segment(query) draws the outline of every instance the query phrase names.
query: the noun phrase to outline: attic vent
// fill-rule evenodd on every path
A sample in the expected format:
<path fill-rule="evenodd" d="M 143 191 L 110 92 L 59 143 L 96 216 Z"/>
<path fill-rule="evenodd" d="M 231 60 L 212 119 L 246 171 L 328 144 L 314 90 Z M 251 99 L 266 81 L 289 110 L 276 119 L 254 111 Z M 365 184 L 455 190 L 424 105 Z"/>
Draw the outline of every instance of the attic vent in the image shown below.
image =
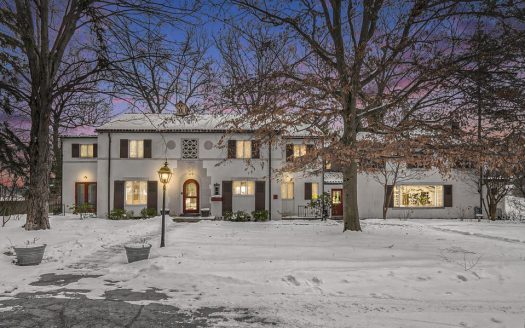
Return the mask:
<path fill-rule="evenodd" d="M 176 110 L 176 115 L 179 116 L 185 116 L 189 114 L 189 109 L 187 105 L 181 101 L 180 101 L 175 105 L 177 112 Z"/>

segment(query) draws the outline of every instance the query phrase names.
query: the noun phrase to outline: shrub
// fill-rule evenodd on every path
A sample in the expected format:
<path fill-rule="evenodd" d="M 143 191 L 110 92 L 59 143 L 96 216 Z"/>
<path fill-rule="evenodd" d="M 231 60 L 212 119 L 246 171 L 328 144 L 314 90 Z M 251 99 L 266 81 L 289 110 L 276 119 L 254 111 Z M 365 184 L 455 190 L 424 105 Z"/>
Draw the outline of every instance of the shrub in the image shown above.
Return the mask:
<path fill-rule="evenodd" d="M 229 211 L 225 211 L 224 214 L 224 220 L 229 221 L 231 221 L 233 217 L 233 212 Z"/>
<path fill-rule="evenodd" d="M 120 220 L 124 219 L 126 215 L 126 211 L 122 209 L 113 209 L 108 215 L 108 219 L 113 220 Z"/>
<path fill-rule="evenodd" d="M 266 210 L 258 210 L 252 212 L 252 216 L 254 220 L 254 221 L 259 222 L 268 221 L 269 217 L 269 212 Z"/>
<path fill-rule="evenodd" d="M 142 218 L 151 218 L 157 216 L 157 210 L 154 208 L 143 208 L 140 213 Z"/>
<path fill-rule="evenodd" d="M 78 205 L 72 205 L 70 208 L 72 209 L 74 214 L 78 214 L 80 217 L 80 219 L 84 219 L 86 217 L 90 215 L 94 212 L 94 208 L 91 204 L 85 203 Z"/>
<path fill-rule="evenodd" d="M 250 221 L 251 218 L 249 214 L 241 210 L 236 212 L 235 213 L 233 216 L 232 221 L 237 222 L 245 222 Z"/>

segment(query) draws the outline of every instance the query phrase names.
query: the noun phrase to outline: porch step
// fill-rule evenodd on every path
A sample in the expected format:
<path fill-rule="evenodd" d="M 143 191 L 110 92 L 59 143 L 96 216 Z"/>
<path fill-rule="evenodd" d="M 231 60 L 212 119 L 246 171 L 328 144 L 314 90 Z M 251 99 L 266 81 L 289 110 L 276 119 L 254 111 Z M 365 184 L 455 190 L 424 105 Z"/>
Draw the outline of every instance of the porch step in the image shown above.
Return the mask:
<path fill-rule="evenodd" d="M 172 220 L 175 222 L 188 222 L 192 223 L 201 221 L 202 220 L 214 220 L 217 218 L 214 216 L 205 217 L 199 216 L 175 216 L 177 217 L 172 217 Z"/>

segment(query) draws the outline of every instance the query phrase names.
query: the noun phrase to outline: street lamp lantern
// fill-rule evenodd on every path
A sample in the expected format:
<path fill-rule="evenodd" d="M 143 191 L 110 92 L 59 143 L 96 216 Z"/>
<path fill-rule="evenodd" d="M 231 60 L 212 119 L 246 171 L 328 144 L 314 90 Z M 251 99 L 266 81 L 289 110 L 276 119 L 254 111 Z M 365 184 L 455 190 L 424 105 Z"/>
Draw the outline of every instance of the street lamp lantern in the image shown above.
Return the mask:
<path fill-rule="evenodd" d="M 163 166 L 158 170 L 159 179 L 162 184 L 165 185 L 169 182 L 172 176 L 172 172 L 170 168 L 169 169 L 168 164 L 166 161 Z"/>
<path fill-rule="evenodd" d="M 166 188 L 166 184 L 170 181 L 172 176 L 172 172 L 168 165 L 167 160 L 162 167 L 158 170 L 158 174 L 160 182 L 163 184 L 163 190 L 162 213 L 162 218 L 161 239 L 161 243 L 160 247 L 165 247 L 165 208 Z"/>

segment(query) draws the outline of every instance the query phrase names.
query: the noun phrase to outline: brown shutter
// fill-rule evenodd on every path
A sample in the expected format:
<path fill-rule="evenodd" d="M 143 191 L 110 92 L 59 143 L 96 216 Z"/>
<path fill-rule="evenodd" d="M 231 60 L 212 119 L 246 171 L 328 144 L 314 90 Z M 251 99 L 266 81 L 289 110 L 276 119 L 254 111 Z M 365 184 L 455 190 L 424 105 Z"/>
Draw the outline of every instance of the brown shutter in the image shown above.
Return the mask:
<path fill-rule="evenodd" d="M 113 208 L 116 209 L 124 209 L 124 181 L 119 181 L 115 180 L 114 183 L 114 204 Z"/>
<path fill-rule="evenodd" d="M 311 200 L 312 198 L 312 183 L 308 182 L 307 181 L 304 185 L 304 199 L 307 200 Z"/>
<path fill-rule="evenodd" d="M 257 211 L 261 210 L 265 210 L 265 181 L 256 181 L 255 184 L 255 210 Z"/>
<path fill-rule="evenodd" d="M 287 144 L 286 147 L 286 162 L 292 162 L 293 160 L 293 144 Z"/>
<path fill-rule="evenodd" d="M 453 196 L 452 185 L 444 185 L 444 207 L 452 207 L 453 205 Z"/>
<path fill-rule="evenodd" d="M 394 200 L 393 185 L 387 185 L 385 198 L 386 200 L 386 196 L 390 195 L 389 203 L 388 207 L 391 208 L 395 207 L 394 206 Z"/>
<path fill-rule="evenodd" d="M 255 140 L 251 141 L 251 158 L 255 159 L 259 159 L 260 157 L 260 143 L 258 140 Z"/>
<path fill-rule="evenodd" d="M 80 148 L 79 144 L 72 144 L 72 157 L 74 158 L 78 158 L 80 154 Z"/>
<path fill-rule="evenodd" d="M 98 144 L 93 144 L 93 157 L 96 158 L 98 157 Z"/>
<path fill-rule="evenodd" d="M 144 141 L 143 139 L 144 153 L 144 158 L 152 158 L 152 140 L 150 139 L 145 139 Z"/>
<path fill-rule="evenodd" d="M 227 158 L 232 159 L 232 158 L 236 158 L 236 141 L 234 140 L 228 140 Z"/>
<path fill-rule="evenodd" d="M 306 147 L 306 154 L 310 154 L 312 153 L 314 149 L 314 145 L 312 144 L 307 144 Z"/>
<path fill-rule="evenodd" d="M 232 211 L 232 181 L 223 181 L 222 184 L 222 212 L 223 216 L 227 211 Z"/>
<path fill-rule="evenodd" d="M 128 158 L 128 139 L 120 139 L 120 158 Z"/>
<path fill-rule="evenodd" d="M 158 209 L 157 201 L 158 199 L 158 182 L 156 181 L 148 181 L 147 188 L 147 208 L 152 208 L 156 210 Z"/>

